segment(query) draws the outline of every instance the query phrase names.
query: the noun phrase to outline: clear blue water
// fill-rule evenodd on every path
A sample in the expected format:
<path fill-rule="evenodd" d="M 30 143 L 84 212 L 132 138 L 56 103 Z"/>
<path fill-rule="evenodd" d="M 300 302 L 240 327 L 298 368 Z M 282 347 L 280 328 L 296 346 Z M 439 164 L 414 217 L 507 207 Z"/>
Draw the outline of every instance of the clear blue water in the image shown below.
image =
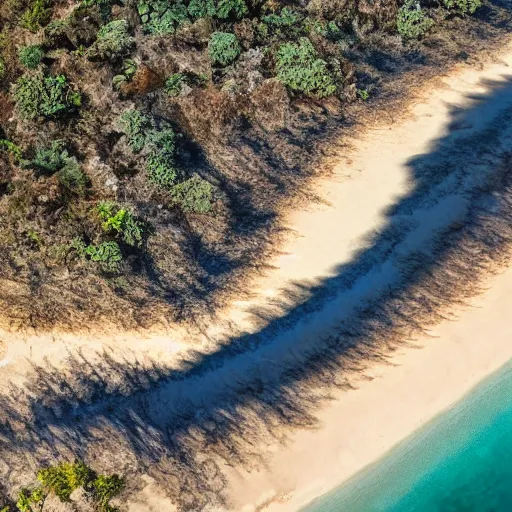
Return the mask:
<path fill-rule="evenodd" d="M 453 408 L 442 414 L 391 450 L 389 454 L 334 491 L 316 500 L 302 511 L 307 512 L 512 512 L 512 360 L 499 371 L 484 381 Z"/>

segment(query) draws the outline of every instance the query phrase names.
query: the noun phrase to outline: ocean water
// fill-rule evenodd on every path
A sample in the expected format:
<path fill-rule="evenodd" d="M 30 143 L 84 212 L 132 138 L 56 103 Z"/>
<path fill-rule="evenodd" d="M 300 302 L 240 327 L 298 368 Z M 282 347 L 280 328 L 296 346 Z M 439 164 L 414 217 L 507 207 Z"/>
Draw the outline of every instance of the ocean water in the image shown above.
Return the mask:
<path fill-rule="evenodd" d="M 332 492 L 319 498 L 306 507 L 302 512 L 512 512 L 512 360 L 475 388 L 462 400 L 448 411 L 443 413 L 395 447 L 384 457 Z"/>

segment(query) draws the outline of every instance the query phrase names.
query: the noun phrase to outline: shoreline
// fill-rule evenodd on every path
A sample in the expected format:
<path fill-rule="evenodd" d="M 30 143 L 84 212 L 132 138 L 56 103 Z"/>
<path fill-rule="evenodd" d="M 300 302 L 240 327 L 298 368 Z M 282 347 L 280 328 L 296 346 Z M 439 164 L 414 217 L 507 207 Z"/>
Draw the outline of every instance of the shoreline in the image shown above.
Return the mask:
<path fill-rule="evenodd" d="M 323 512 L 336 510 L 335 506 L 349 512 L 365 512 L 381 510 L 381 503 L 393 504 L 393 511 L 399 503 L 407 502 L 411 505 L 419 500 L 418 506 L 429 499 L 430 493 L 423 494 L 418 490 L 428 488 L 435 495 L 436 474 L 438 486 L 440 472 L 446 473 L 442 466 L 453 465 L 453 459 L 458 459 L 469 467 L 480 468 L 480 447 L 485 454 L 490 448 L 483 439 L 480 443 L 481 436 L 488 441 L 489 433 L 493 431 L 500 417 L 512 415 L 512 402 L 509 397 L 512 386 L 512 358 L 496 371 L 487 376 L 473 387 L 458 401 L 413 432 L 406 438 L 398 443 L 382 457 L 330 492 L 314 500 L 303 509 L 304 512 Z M 465 487 L 465 479 L 458 479 L 457 472 L 449 474 L 456 479 L 461 487 Z M 462 455 L 468 449 L 473 456 Z"/>
<path fill-rule="evenodd" d="M 475 300 L 472 306 L 461 313 L 459 319 L 453 322 L 445 322 L 433 330 L 431 339 L 416 340 L 413 347 L 400 349 L 400 353 L 390 358 L 389 364 L 373 366 L 367 374 L 367 378 L 356 383 L 357 389 L 333 393 L 332 402 L 321 409 L 317 415 L 321 425 L 318 429 L 295 433 L 285 447 L 281 447 L 269 460 L 265 470 L 249 473 L 234 470 L 230 475 L 232 509 L 241 511 L 294 512 L 305 510 L 315 500 L 345 484 L 366 468 L 389 454 L 397 445 L 438 416 L 451 409 L 473 389 L 512 359 L 512 347 L 507 333 L 512 330 L 512 318 L 503 326 L 507 308 L 506 298 L 512 295 L 512 267 L 492 280 L 492 288 Z M 465 343 L 467 337 L 481 336 L 487 343 Z"/>

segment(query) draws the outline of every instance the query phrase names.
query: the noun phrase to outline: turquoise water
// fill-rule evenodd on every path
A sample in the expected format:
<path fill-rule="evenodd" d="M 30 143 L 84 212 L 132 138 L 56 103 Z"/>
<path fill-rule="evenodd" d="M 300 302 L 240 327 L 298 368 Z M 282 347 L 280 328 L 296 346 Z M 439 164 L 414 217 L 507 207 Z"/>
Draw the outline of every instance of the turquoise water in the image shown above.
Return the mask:
<path fill-rule="evenodd" d="M 512 360 L 499 371 L 472 390 L 470 394 L 449 411 L 442 414 L 394 448 L 385 457 L 339 488 L 316 500 L 302 511 L 307 512 L 512 512 Z"/>

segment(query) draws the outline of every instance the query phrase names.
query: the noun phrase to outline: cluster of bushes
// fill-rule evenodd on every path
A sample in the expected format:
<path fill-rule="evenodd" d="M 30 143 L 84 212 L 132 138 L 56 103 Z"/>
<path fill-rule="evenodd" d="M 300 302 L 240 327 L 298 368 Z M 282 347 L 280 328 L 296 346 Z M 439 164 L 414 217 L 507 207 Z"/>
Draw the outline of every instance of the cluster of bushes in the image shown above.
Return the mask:
<path fill-rule="evenodd" d="M 72 463 L 64 463 L 39 470 L 37 474 L 38 485 L 20 490 L 16 504 L 16 509 L 5 505 L 0 512 L 32 512 L 41 511 L 48 496 L 53 494 L 63 503 L 71 503 L 73 494 L 77 489 L 82 489 L 90 501 L 94 504 L 94 508 L 100 512 L 115 512 L 119 510 L 110 504 L 111 500 L 123 490 L 125 484 L 123 478 L 116 474 L 109 476 L 98 474 L 80 460 Z"/>
<path fill-rule="evenodd" d="M 197 176 L 184 180 L 184 175 L 178 171 L 175 160 L 176 144 L 176 135 L 172 127 L 167 123 L 162 121 L 158 123 L 152 118 L 137 110 L 128 110 L 121 115 L 120 124 L 127 140 L 127 144 L 134 153 L 141 153 L 144 159 L 147 175 L 149 181 L 172 196 L 171 204 L 180 205 L 185 212 L 204 213 L 211 212 L 214 192 L 213 186 L 205 180 Z M 174 89 L 181 80 L 181 76 L 179 81 L 175 79 L 171 85 Z"/>

